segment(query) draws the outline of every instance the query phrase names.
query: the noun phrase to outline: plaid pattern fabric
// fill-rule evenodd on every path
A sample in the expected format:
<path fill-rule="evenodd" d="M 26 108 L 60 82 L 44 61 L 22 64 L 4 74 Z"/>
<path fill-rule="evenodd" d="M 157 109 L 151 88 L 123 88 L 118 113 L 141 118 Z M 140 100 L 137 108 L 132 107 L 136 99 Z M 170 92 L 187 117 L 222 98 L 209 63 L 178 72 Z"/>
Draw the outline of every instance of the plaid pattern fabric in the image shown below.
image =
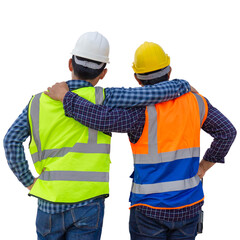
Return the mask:
<path fill-rule="evenodd" d="M 110 107 L 122 107 L 124 108 L 140 106 L 145 106 L 174 99 L 190 91 L 190 85 L 184 80 L 174 79 L 174 80 L 162 82 L 154 85 L 150 85 L 142 87 L 134 88 L 105 88 L 105 100 L 103 105 Z"/>
<path fill-rule="evenodd" d="M 172 221 L 181 221 L 192 218 L 200 211 L 202 206 L 203 206 L 203 202 L 202 202 L 192 206 L 183 208 L 182 209 L 166 210 L 155 209 L 145 206 L 137 206 L 136 208 L 148 217 L 160 220 L 163 220 L 171 222 Z"/>
<path fill-rule="evenodd" d="M 29 169 L 28 163 L 26 160 L 24 150 L 22 143 L 29 137 L 30 133 L 30 131 L 28 123 L 28 107 L 26 107 L 16 120 L 8 131 L 4 139 L 4 145 L 5 153 L 8 163 L 9 166 L 16 176 L 21 183 L 26 187 L 32 184 L 34 180 L 34 178 L 32 174 Z"/>
<path fill-rule="evenodd" d="M 174 80 L 168 83 L 160 84 L 155 87 L 149 87 L 139 88 L 133 91 L 133 89 L 115 88 L 107 88 L 105 91 L 105 100 L 104 104 L 109 106 L 116 107 L 127 105 L 125 107 L 136 106 L 140 100 L 140 104 L 149 103 L 153 100 L 152 104 L 157 102 L 174 98 L 176 96 L 184 94 L 190 90 L 189 84 L 183 80 Z M 22 143 L 30 136 L 30 132 L 27 113 L 28 105 L 9 129 L 4 139 L 4 147 L 6 156 L 9 166 L 20 182 L 26 187 L 32 184 L 35 179 L 29 169 L 28 163 L 25 156 Z M 68 205 L 62 204 L 55 204 L 47 202 L 43 200 L 39 200 L 39 206 L 42 211 L 52 213 L 62 212 L 72 207 L 80 206 L 84 203 L 74 204 L 75 205 L 69 204 Z M 70 91 L 81 87 L 87 87 L 92 86 L 89 82 L 78 80 L 72 80 L 67 82 L 70 89 Z"/>
<path fill-rule="evenodd" d="M 44 200 L 40 199 L 38 199 L 38 207 L 41 211 L 46 212 L 50 214 L 54 214 L 59 213 L 70 210 L 70 209 L 80 207 L 88 204 L 94 202 L 96 198 L 92 199 L 90 199 L 85 201 L 79 202 L 81 203 L 69 204 L 60 204 L 48 202 Z"/>

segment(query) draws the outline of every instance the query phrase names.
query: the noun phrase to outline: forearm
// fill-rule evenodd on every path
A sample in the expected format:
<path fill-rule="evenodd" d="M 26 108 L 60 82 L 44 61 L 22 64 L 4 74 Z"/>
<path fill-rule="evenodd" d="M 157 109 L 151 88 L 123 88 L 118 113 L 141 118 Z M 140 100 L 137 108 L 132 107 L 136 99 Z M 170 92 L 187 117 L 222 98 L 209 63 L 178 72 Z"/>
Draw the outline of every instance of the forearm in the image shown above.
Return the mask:
<path fill-rule="evenodd" d="M 203 159 L 202 159 L 199 165 L 198 174 L 198 176 L 202 179 L 207 171 L 212 167 L 215 163 L 207 161 Z"/>
<path fill-rule="evenodd" d="M 12 142 L 8 142 L 6 138 L 5 139 L 4 148 L 9 167 L 21 183 L 26 187 L 27 187 L 33 183 L 34 178 L 31 172 L 30 172 L 27 160 L 25 160 L 25 156 L 24 151 L 20 145 L 20 144 Z"/>
<path fill-rule="evenodd" d="M 66 116 L 68 116 L 73 118 L 88 127 L 95 129 L 99 131 L 108 132 L 123 132 L 121 133 L 129 132 L 134 126 L 137 122 L 139 117 L 139 112 L 144 113 L 145 108 L 120 109 L 114 108 L 110 108 L 106 106 L 96 105 L 80 97 L 74 93 L 69 92 L 65 95 L 63 103 Z"/>
<path fill-rule="evenodd" d="M 186 93 L 192 90 L 189 83 L 184 80 L 175 79 L 175 80 L 168 81 L 152 85 L 136 88 L 105 88 L 105 96 L 104 105 L 111 107 L 122 107 L 126 108 L 136 106 L 145 106 L 171 100 L 181 96 Z"/>

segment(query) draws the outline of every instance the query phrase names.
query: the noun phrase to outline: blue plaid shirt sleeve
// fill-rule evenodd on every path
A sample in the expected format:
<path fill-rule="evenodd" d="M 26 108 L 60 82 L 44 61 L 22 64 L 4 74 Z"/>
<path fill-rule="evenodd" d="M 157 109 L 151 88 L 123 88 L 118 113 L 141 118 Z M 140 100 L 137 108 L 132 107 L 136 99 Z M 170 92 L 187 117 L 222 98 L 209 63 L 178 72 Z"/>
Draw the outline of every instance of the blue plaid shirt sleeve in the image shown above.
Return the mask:
<path fill-rule="evenodd" d="M 192 90 L 188 82 L 184 80 L 174 79 L 176 80 L 167 81 L 152 85 L 136 88 L 105 88 L 105 99 L 103 105 L 110 107 L 122 107 L 124 108 L 140 106 L 145 106 L 158 103 L 163 102 L 174 99 Z"/>
<path fill-rule="evenodd" d="M 9 166 L 18 179 L 25 187 L 29 186 L 33 183 L 34 179 L 33 175 L 32 174 L 29 169 L 28 163 L 26 159 L 24 151 L 23 142 L 29 137 L 30 133 L 30 131 L 28 123 L 28 106 L 27 106 L 12 125 L 5 136 L 3 141 L 4 145 L 5 153 L 8 163 Z"/>

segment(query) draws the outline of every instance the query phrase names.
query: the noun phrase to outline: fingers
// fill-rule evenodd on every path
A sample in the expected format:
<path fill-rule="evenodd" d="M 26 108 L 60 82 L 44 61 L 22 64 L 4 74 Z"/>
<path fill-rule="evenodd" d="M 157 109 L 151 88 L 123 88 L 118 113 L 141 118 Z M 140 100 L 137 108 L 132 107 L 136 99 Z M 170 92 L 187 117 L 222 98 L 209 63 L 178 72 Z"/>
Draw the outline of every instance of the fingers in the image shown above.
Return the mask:
<path fill-rule="evenodd" d="M 48 87 L 46 92 L 45 90 L 44 93 L 45 94 L 47 95 L 50 96 L 50 92 L 49 94 L 51 87 Z"/>
<path fill-rule="evenodd" d="M 57 84 L 52 85 L 52 87 L 48 87 L 46 92 L 45 90 L 44 93 L 45 94 L 49 96 L 50 96 L 51 89 L 58 84 L 60 83 L 55 83 Z"/>
<path fill-rule="evenodd" d="M 60 82 L 56 83 L 50 87 L 47 88 L 47 91 L 44 91 L 44 95 L 45 94 L 51 98 L 55 100 L 62 101 L 62 100 L 64 97 L 67 91 L 68 93 L 69 89 L 69 88 L 66 82 Z"/>

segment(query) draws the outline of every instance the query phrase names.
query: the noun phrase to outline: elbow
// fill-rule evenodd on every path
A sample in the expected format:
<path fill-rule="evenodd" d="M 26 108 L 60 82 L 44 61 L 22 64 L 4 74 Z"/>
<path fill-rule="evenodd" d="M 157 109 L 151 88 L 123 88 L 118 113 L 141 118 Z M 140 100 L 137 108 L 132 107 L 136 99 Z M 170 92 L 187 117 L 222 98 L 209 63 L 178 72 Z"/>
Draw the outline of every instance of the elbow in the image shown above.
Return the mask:
<path fill-rule="evenodd" d="M 237 135 L 237 131 L 235 127 L 232 125 L 231 128 L 231 130 L 226 134 L 228 141 L 231 141 L 233 143 Z"/>
<path fill-rule="evenodd" d="M 237 135 L 237 131 L 235 127 L 233 127 L 232 135 L 233 137 L 233 141 L 235 139 Z"/>
<path fill-rule="evenodd" d="M 8 146 L 9 139 L 8 132 L 3 139 L 3 145 L 5 150 L 6 150 Z"/>
<path fill-rule="evenodd" d="M 4 137 L 3 140 L 3 145 L 5 152 L 8 152 L 11 148 L 12 146 L 15 142 L 12 137 L 11 131 L 8 131 Z"/>

